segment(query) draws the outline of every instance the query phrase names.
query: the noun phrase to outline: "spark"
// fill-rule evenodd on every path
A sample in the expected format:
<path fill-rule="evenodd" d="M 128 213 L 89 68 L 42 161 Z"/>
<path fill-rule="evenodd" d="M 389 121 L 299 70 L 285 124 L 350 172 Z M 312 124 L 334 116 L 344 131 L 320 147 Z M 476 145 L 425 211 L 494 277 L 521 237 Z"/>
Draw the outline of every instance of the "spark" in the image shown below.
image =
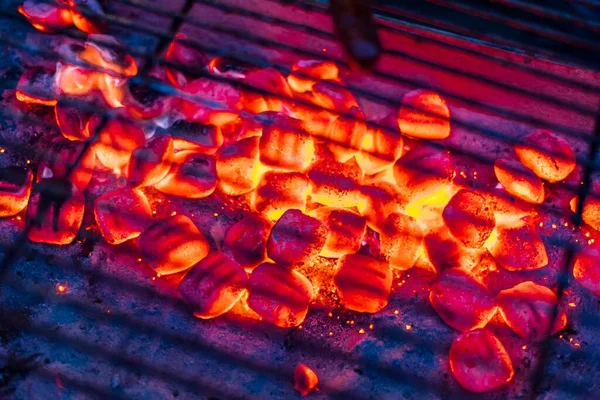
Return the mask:
<path fill-rule="evenodd" d="M 364 334 L 365 332 L 366 331 L 362 328 L 358 331 L 360 335 L 361 334 Z"/>
<path fill-rule="evenodd" d="M 576 308 L 576 303 L 574 302 L 569 302 L 568 305 L 570 308 Z"/>
<path fill-rule="evenodd" d="M 411 331 L 412 329 L 412 325 L 408 324 L 407 325 L 406 323 L 405 328 L 407 331 Z"/>
<path fill-rule="evenodd" d="M 68 285 L 66 283 L 64 284 L 59 283 L 56 285 L 56 289 L 58 293 L 62 294 L 66 292 L 67 290 Z"/>

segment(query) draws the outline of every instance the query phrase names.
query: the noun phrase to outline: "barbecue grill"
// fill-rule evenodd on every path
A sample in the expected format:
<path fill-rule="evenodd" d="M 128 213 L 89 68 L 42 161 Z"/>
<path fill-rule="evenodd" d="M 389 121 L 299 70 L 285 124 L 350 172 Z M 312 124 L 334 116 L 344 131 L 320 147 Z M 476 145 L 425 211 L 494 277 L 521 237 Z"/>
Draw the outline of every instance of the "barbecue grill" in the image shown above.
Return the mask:
<path fill-rule="evenodd" d="M 599 4 L 592 0 L 542 5 L 525 0 L 372 2 L 371 6 L 382 50 L 373 68 L 359 68 L 340 42 L 326 2 L 180 0 L 164 4 L 149 0 L 116 0 L 112 2 L 32 1 L 9 0 L 0 7 L 0 72 L 3 95 L 0 115 L 0 242 L 0 399 L 99 399 L 357 398 L 595 398 L 598 394 L 598 275 L 600 211 L 597 165 L 600 80 L 598 53 Z M 289 296 L 286 315 L 265 306 L 265 297 Z M 202 289 L 236 281 L 212 297 L 198 288 L 215 271 L 224 271 Z M 275 264 L 264 267 L 247 241 L 265 242 L 262 249 Z M 359 290 L 362 284 L 377 286 L 368 297 Z M 177 239 L 191 244 L 177 254 Z M 290 287 L 271 293 L 283 281 Z"/>

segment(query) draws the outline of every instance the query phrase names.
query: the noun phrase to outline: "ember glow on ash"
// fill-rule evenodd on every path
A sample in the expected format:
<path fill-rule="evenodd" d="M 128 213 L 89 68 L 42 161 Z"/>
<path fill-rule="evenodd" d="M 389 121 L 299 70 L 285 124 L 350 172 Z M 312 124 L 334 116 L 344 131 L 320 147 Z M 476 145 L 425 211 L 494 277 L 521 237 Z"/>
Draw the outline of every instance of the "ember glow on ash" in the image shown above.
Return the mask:
<path fill-rule="evenodd" d="M 152 94 L 145 88 L 133 87 L 130 79 L 138 74 L 137 63 L 112 37 L 98 34 L 96 21 L 85 21 L 69 1 L 67 8 L 40 7 L 36 1 L 26 1 L 20 10 L 38 30 L 49 31 L 72 25 L 91 33 L 84 44 L 64 43 L 57 52 L 64 57 L 54 71 L 30 70 L 22 76 L 15 95 L 19 101 L 53 107 L 61 138 L 54 138 L 52 151 L 40 160 L 38 169 L 15 167 L 0 170 L 0 217 L 13 217 L 25 210 L 31 241 L 62 246 L 74 242 L 87 212 L 93 214 L 98 233 L 112 246 L 132 241 L 139 251 L 139 261 L 155 269 L 157 276 L 181 274 L 178 293 L 200 319 L 211 319 L 229 313 L 286 328 L 301 327 L 312 305 L 319 305 L 324 292 L 334 293 L 339 307 L 361 313 L 389 312 L 398 317 L 400 310 L 385 310 L 395 289 L 394 275 L 420 264 L 430 266 L 438 276 L 429 289 L 429 302 L 442 321 L 458 332 L 449 354 L 450 369 L 462 387 L 475 392 L 489 391 L 508 383 L 514 375 L 513 364 L 501 341 L 485 328 L 492 319 L 502 321 L 527 342 L 538 342 L 564 328 L 568 319 L 563 310 L 551 321 L 557 298 L 552 289 L 527 280 L 495 293 L 486 285 L 485 276 L 500 269 L 513 273 L 547 268 L 549 259 L 540 231 L 545 225 L 534 218 L 553 183 L 563 181 L 576 169 L 575 156 L 569 143 L 548 130 L 531 131 L 511 154 L 489 166 L 493 182 L 487 186 L 464 183 L 477 171 L 458 172 L 451 153 L 443 145 L 454 134 L 451 107 L 441 95 L 424 89 L 406 93 L 398 108 L 378 117 L 377 127 L 343 79 L 338 66 L 330 61 L 302 60 L 294 64 L 288 77 L 273 69 L 237 65 L 221 57 L 211 59 L 178 35 L 166 52 L 167 61 L 204 70 L 201 78 L 171 67 L 155 71 L 156 78 L 181 90 L 175 95 Z M 250 210 L 221 233 L 202 232 L 194 221 L 195 213 L 159 209 L 177 197 L 204 205 L 210 196 Z M 600 296 L 600 251 L 591 237 L 588 245 L 576 256 L 572 274 L 584 288 Z M 86 192 L 92 178 L 111 173 L 125 184 L 102 193 L 86 208 Z M 298 391 L 305 396 L 316 388 L 319 379 L 311 369 L 299 363 L 294 377 Z M 59 101 L 60 97 L 103 104 L 113 112 L 106 121 L 103 115 L 80 111 Z M 591 196 L 584 204 L 583 220 L 592 229 L 600 229 L 600 197 Z M 234 81 L 241 81 L 272 94 L 238 89 Z M 31 89 L 46 83 L 50 92 L 40 95 Z M 223 207 L 205 212 L 217 221 Z M 58 293 L 67 292 L 66 282 L 55 286 Z M 405 332 L 415 332 L 412 324 L 402 323 Z M 211 76 L 230 79 L 231 83 L 212 80 Z M 50 203 L 43 193 L 53 194 Z"/>

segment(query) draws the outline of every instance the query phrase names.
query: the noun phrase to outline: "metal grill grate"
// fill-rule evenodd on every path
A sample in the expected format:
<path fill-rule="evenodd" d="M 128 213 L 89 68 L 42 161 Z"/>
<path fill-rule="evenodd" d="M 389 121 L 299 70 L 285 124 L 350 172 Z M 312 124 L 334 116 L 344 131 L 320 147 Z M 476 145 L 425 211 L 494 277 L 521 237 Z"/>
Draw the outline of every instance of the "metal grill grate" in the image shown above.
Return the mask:
<path fill-rule="evenodd" d="M 538 6 L 526 1 L 500 1 L 502 8 L 490 8 L 475 1 L 429 1 L 427 5 L 453 10 L 445 19 L 425 5 L 406 2 L 401 6 L 374 6 L 383 39 L 383 60 L 370 75 L 376 84 L 365 89 L 360 79 L 348 80 L 352 92 L 374 106 L 398 106 L 401 98 L 392 90 L 377 90 L 382 87 L 429 88 L 459 105 L 509 122 L 552 129 L 578 145 L 577 161 L 583 172 L 581 184 L 563 184 L 563 189 L 576 193 L 580 201 L 572 223 L 577 229 L 581 224 L 583 201 L 589 193 L 595 169 L 600 134 L 599 75 L 584 68 L 598 65 L 596 34 L 600 26 L 597 21 L 557 9 Z M 146 284 L 130 281 L 84 265 L 79 257 L 73 256 L 74 263 L 51 259 L 49 250 L 27 244 L 27 225 L 18 238 L 6 246 L 0 269 L 1 294 L 5 301 L 0 307 L 0 331 L 17 332 L 73 348 L 109 362 L 113 366 L 171 384 L 188 395 L 198 393 L 215 398 L 287 397 L 293 366 L 247 354 L 229 343 L 226 350 L 214 343 L 177 328 L 194 326 L 187 306 L 172 297 L 150 289 Z M 131 81 L 161 93 L 181 96 L 212 107 L 205 99 L 187 95 L 148 76 L 154 65 L 166 66 L 235 85 L 240 89 L 282 97 L 242 82 L 168 62 L 162 55 L 179 30 L 210 32 L 223 38 L 224 46 L 206 44 L 214 41 L 192 38 L 185 42 L 212 55 L 227 57 L 250 65 L 274 67 L 284 74 L 289 73 L 289 57 L 330 60 L 349 68 L 329 27 L 318 26 L 328 15 L 322 4 L 304 2 L 288 5 L 278 1 L 248 4 L 233 1 L 187 0 L 178 8 L 158 6 L 147 0 L 116 0 L 109 8 L 104 19 L 125 44 L 126 51 L 140 61 L 140 73 Z M 305 355 L 313 360 L 327 359 L 353 365 L 372 380 L 380 379 L 401 392 L 400 397 L 410 398 L 414 392 L 423 393 L 425 398 L 461 398 L 470 396 L 455 385 L 448 387 L 446 377 L 432 382 L 431 375 L 415 373 L 405 365 L 391 364 L 365 349 L 361 353 L 349 352 L 328 343 L 309 331 L 293 333 L 292 359 Z M 18 276 L 23 265 L 42 263 L 54 274 L 68 276 L 74 281 L 85 279 L 103 287 L 104 294 L 114 291 L 129 293 L 136 302 L 166 309 L 157 318 L 140 318 L 133 312 L 117 311 L 107 312 L 83 299 L 56 294 L 54 288 L 39 283 L 32 275 Z M 108 348 L 56 327 L 54 322 L 24 321 L 10 316 L 23 314 L 21 302 L 67 308 L 86 319 L 114 327 L 103 333 L 130 335 L 119 343 L 124 349 Z M 565 350 L 554 336 L 540 345 L 535 364 L 520 385 L 493 394 L 499 397 L 517 395 L 524 397 L 557 396 L 567 392 L 582 396 L 590 394 L 583 386 L 561 381 L 554 386 L 547 383 L 551 357 Z M 127 348 L 139 335 L 176 345 L 179 351 L 217 364 L 213 372 L 201 373 L 183 370 L 176 365 L 154 365 L 152 361 L 132 354 Z M 144 395 L 119 392 L 112 383 L 96 383 L 92 377 L 77 377 L 40 364 L 35 357 L 23 361 L 23 369 L 51 382 L 59 376 L 62 383 L 87 396 L 101 398 L 136 398 Z M 17 52 L 56 62 L 61 56 L 24 40 L 33 29 L 16 12 L 16 3 L 0 7 L 0 16 L 12 30 L 0 29 L 0 40 L 9 55 Z M 440 328 L 419 338 L 384 320 L 376 332 L 375 350 L 383 353 L 388 343 L 408 342 L 421 358 L 431 357 L 448 349 L 436 342 L 435 335 L 452 335 Z M 521 62 L 532 59 L 414 25 L 414 20 L 452 33 L 472 36 L 518 51 L 536 51 L 532 54 L 553 57 L 555 52 L 548 51 L 549 43 L 562 43 L 560 59 L 574 60 L 587 67 L 564 66 L 537 59 L 534 66 Z M 518 136 L 478 121 L 462 113 L 453 116 L 452 125 L 499 146 L 518 143 Z M 562 299 L 569 285 L 570 265 L 579 245 L 561 237 L 550 237 L 548 242 L 565 250 L 555 274 L 557 295 Z M 468 21 L 484 21 L 546 40 L 521 40 L 511 34 L 508 41 L 494 34 L 473 34 Z M 443 54 L 452 54 L 499 70 L 476 71 L 470 65 L 458 66 L 407 47 L 424 43 Z M 28 124 L 54 130 L 45 118 L 7 108 L 0 110 L 3 126 L 26 119 Z M 403 73 L 390 67 L 398 59 L 429 72 L 465 82 L 463 86 Z M 486 154 L 463 147 L 464 143 L 444 143 L 453 154 L 481 164 L 494 164 L 497 154 Z M 340 387 L 325 380 L 320 386 L 322 395 L 347 398 L 364 398 L 366 393 Z M 60 101 L 101 114 L 102 122 L 85 146 L 90 146 L 105 123 L 115 115 L 94 105 L 66 98 Z M 250 344 L 265 347 L 281 338 L 282 334 L 269 332 L 265 341 L 259 330 L 250 329 L 239 336 L 248 336 Z M 0 144 L 9 151 L 34 159 L 37 151 L 0 135 Z M 241 369 L 253 376 L 268 375 L 279 391 L 268 382 L 265 391 L 253 393 Z M 468 85 L 476 89 L 512 98 L 527 105 L 522 109 L 504 101 L 484 101 Z M 597 376 L 600 370 L 593 360 L 593 342 L 583 363 Z M 223 382 L 218 375 L 230 369 L 242 383 Z M 578 31 L 566 32 L 543 21 L 577 25 Z M 407 302 L 414 315 L 428 317 L 421 304 Z M 86 35 L 67 29 L 59 34 L 82 41 Z M 251 22 L 272 28 L 266 33 L 248 29 Z M 278 11 L 287 8 L 306 16 L 306 21 Z M 5 70 L 19 68 L 13 59 L 7 59 Z M 543 210 L 550 215 L 560 214 L 553 204 Z M 148 24 L 154 17 L 169 22 L 163 25 Z M 535 85 L 523 86 L 526 77 L 534 77 Z M 3 88 L 14 88 L 14 80 L 7 79 Z M 592 1 L 580 2 L 594 9 L 600 5 Z M 0 354 L 14 366 L 14 355 Z M 96 240 L 92 235 L 81 234 L 84 242 Z M 319 110 L 319 106 L 298 100 L 300 104 Z M 166 328 L 160 319 L 172 313 Z M 287 37 L 288 32 L 298 32 L 298 40 Z M 320 51 L 321 43 L 328 43 L 327 52 Z M 143 50 L 135 43 L 152 43 Z M 373 396 L 382 397 L 395 394 L 382 392 Z M 135 16 L 128 18 L 126 10 L 133 10 Z M 141 15 L 148 17 L 143 22 L 134 17 Z M 509 19 L 519 9 L 519 18 Z M 520 78 L 515 84 L 511 72 Z M 393 40 L 401 37 L 399 47 Z M 338 116 L 337 110 L 325 109 Z M 46 274 L 38 280 L 50 279 Z"/>

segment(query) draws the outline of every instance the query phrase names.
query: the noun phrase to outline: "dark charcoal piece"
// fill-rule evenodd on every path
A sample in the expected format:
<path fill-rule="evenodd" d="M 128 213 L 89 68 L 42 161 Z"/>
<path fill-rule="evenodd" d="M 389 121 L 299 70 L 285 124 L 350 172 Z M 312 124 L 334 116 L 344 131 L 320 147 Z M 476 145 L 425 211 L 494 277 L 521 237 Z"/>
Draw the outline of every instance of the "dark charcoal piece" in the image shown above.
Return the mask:
<path fill-rule="evenodd" d="M 185 140 L 203 145 L 208 145 L 212 142 L 214 137 L 216 136 L 214 131 L 218 129 L 215 125 L 207 125 L 197 122 L 190 122 L 183 120 L 179 120 L 170 127 L 168 131 L 173 138 Z"/>
<path fill-rule="evenodd" d="M 217 57 L 210 62 L 208 67 L 210 72 L 218 72 L 222 74 L 229 73 L 236 73 L 244 75 L 251 69 L 253 68 L 253 66 L 240 60 L 236 60 L 231 58 L 225 57 Z"/>
<path fill-rule="evenodd" d="M 0 168 L 0 191 L 5 192 L 12 192 L 12 193 L 20 191 L 26 183 L 28 175 L 28 171 L 21 167 L 8 167 L 6 168 Z"/>
<path fill-rule="evenodd" d="M 129 92 L 137 102 L 144 106 L 149 106 L 153 105 L 157 101 L 164 97 L 162 93 L 155 90 L 145 84 L 135 83 L 129 80 Z"/>
<path fill-rule="evenodd" d="M 364 68 L 370 68 L 375 64 L 379 57 L 381 52 L 381 46 L 377 32 L 377 28 L 369 4 L 369 0 L 331 0 L 330 9 L 337 34 L 350 58 Z"/>

